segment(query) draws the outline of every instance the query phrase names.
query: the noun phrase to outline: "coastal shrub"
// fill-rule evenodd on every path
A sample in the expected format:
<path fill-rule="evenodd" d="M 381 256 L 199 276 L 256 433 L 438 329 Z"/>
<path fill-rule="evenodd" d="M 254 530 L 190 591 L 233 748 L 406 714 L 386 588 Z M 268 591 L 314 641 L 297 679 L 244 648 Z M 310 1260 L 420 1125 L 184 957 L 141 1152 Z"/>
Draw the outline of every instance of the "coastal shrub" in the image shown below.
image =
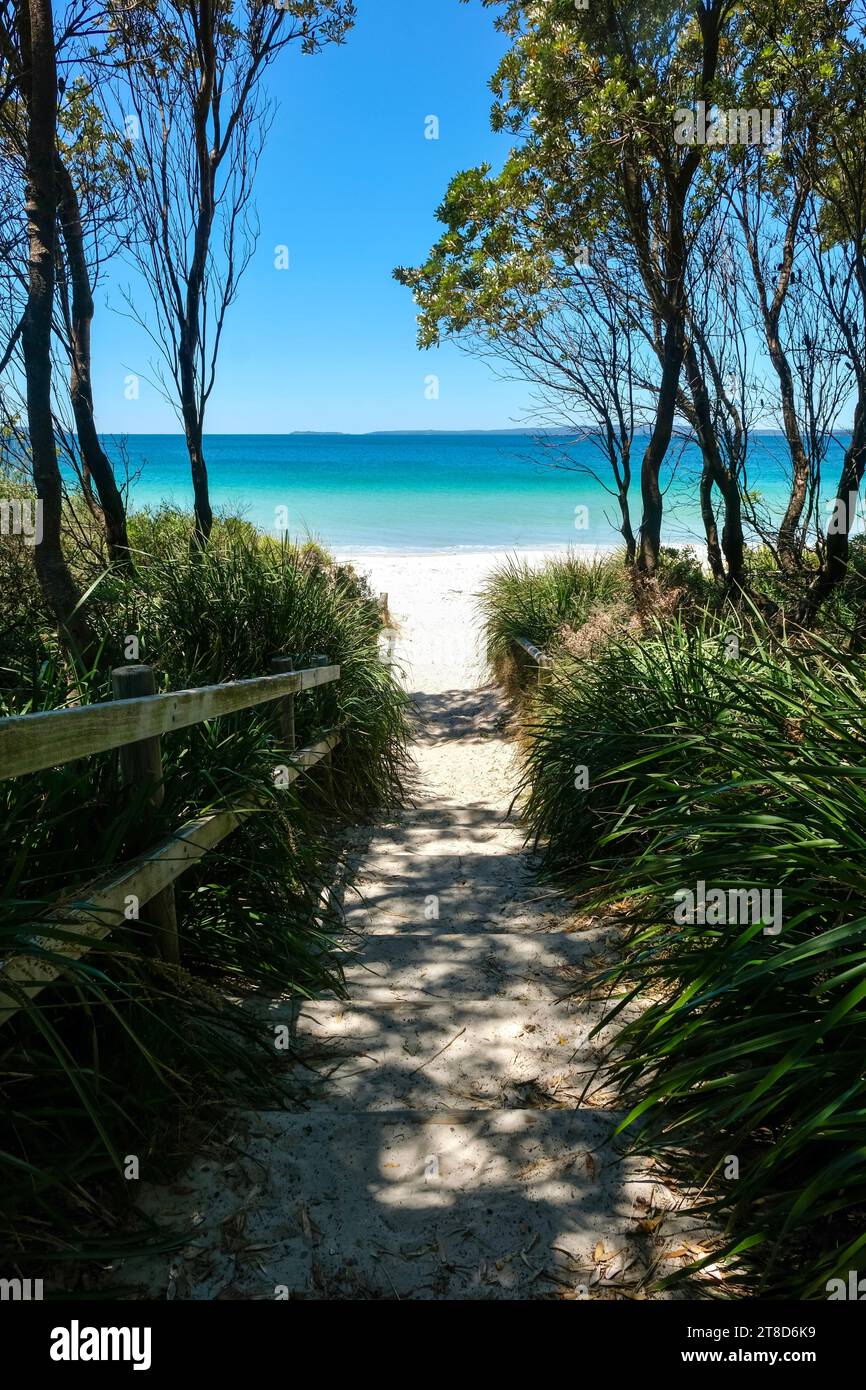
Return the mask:
<path fill-rule="evenodd" d="M 543 650 L 559 645 L 566 629 L 575 630 L 585 622 L 593 609 L 625 600 L 628 593 L 628 579 L 623 556 L 615 553 L 589 562 L 572 553 L 549 559 L 540 567 L 518 557 L 509 557 L 493 569 L 480 595 L 483 630 L 488 662 L 497 678 L 510 684 L 516 674 L 515 663 L 521 660 L 515 651 L 514 638 L 524 637 Z"/>
<path fill-rule="evenodd" d="M 611 1067 L 612 1080 L 633 1106 L 624 1133 L 637 1150 L 658 1157 L 699 1196 L 686 1205 L 720 1232 L 711 1259 L 724 1259 L 745 1291 L 772 1297 L 826 1297 L 826 1282 L 866 1264 L 866 1083 L 863 1068 L 866 1042 L 866 661 L 815 639 L 807 655 L 730 616 L 724 633 L 714 625 L 667 624 L 651 636 L 606 646 L 591 663 L 562 658 L 533 706 L 526 750 L 525 810 L 530 829 L 546 848 L 551 873 L 593 910 L 615 909 L 626 930 L 623 953 L 594 983 L 613 999 L 608 1021 L 637 999 L 619 1033 Z M 683 905 L 716 887 L 724 893 L 723 921 L 684 920 Z"/>
<path fill-rule="evenodd" d="M 662 590 L 676 595 L 678 612 L 690 608 L 701 610 L 717 602 L 717 591 L 706 566 L 692 546 L 672 547 L 662 546 L 659 555 L 657 573 Z"/>
<path fill-rule="evenodd" d="M 494 568 L 480 596 L 487 659 L 493 673 L 511 695 L 522 696 L 532 691 L 535 683 L 531 661 L 515 646 L 515 638 L 524 637 L 552 656 L 566 654 L 581 660 L 591 658 L 605 645 L 627 633 L 637 635 L 657 621 L 704 619 L 723 605 L 694 550 L 662 548 L 656 581 L 646 593 L 635 588 L 622 552 L 613 552 L 589 560 L 572 553 L 551 557 L 538 566 L 513 556 Z"/>
<path fill-rule="evenodd" d="M 340 991 L 339 919 L 321 890 L 331 877 L 338 824 L 400 799 L 407 737 L 407 699 L 379 654 L 381 618 L 364 580 L 317 548 L 262 539 L 248 524 L 228 517 L 217 524 L 207 552 L 190 551 L 190 519 L 170 510 L 129 519 L 136 569 L 132 578 L 97 569 L 87 554 L 75 555 L 76 579 L 87 591 L 92 622 L 103 645 L 95 670 L 74 673 L 59 649 L 36 588 L 27 607 L 13 590 L 0 595 L 3 664 L 0 715 L 18 714 L 111 698 L 110 669 L 128 657 L 127 638 L 138 639 L 138 660 L 154 665 L 158 689 L 168 690 L 266 674 L 273 654 L 292 655 L 300 666 L 322 652 L 341 665 L 341 681 L 296 699 L 298 742 L 326 728 L 340 728 L 341 742 L 334 751 L 332 789 L 315 771 L 286 790 L 274 786 L 273 769 L 287 758 L 270 704 L 163 737 L 166 794 L 153 839 L 202 812 L 265 797 L 268 803 L 176 883 L 184 969 L 177 971 L 153 958 L 146 915 L 105 939 L 1 1027 L 0 1038 L 0 1177 L 0 1241 L 5 1262 L 26 1274 L 68 1268 L 58 1287 L 86 1288 L 96 1262 L 136 1248 L 181 1239 L 178 1233 L 130 1228 L 123 1211 L 136 1186 L 124 1179 L 123 1159 L 134 1153 L 151 1179 L 176 1161 L 178 1108 L 278 1102 L 285 1094 L 271 1034 L 243 1001 L 256 986 L 278 996 Z M 106 754 L 0 784 L 3 844 L 0 886 L 0 956 L 8 956 L 38 929 L 45 936 L 44 914 L 130 852 L 142 806 L 121 792 L 116 755 Z M 49 956 L 70 931 L 55 927 L 38 949 Z"/>

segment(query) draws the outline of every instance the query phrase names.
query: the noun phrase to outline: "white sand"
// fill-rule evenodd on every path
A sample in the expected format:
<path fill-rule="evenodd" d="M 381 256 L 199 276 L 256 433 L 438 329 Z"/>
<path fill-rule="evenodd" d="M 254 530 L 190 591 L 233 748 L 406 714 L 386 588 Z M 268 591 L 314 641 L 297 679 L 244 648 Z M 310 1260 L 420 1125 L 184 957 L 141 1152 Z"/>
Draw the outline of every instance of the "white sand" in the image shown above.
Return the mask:
<path fill-rule="evenodd" d="M 339 556 L 369 575 L 375 592 L 386 592 L 399 634 L 394 642 L 417 710 L 411 803 L 343 836 L 345 878 L 334 886 L 345 913 L 349 1001 L 326 999 L 302 1006 L 291 1080 L 304 1107 L 232 1115 L 175 1185 L 143 1188 L 142 1208 L 196 1233 L 181 1251 L 126 1263 L 125 1279 L 156 1297 L 270 1300 L 287 1294 L 305 1299 L 517 1299 L 633 1296 L 672 1240 L 660 1223 L 674 1197 L 635 1161 L 623 1166 L 611 1135 L 622 1115 L 597 1083 L 585 1090 L 604 1056 L 605 1035 L 589 1036 L 602 1014 L 597 1001 L 564 998 L 588 960 L 613 946 L 617 934 L 602 919 L 576 920 L 569 902 L 538 881 L 512 801 L 520 774 L 500 692 L 483 681 L 476 593 L 503 553 Z M 287 1000 L 261 997 L 258 1004 L 275 1026 L 293 1017 Z M 546 552 L 521 552 L 540 564 Z"/>
<path fill-rule="evenodd" d="M 194 1229 L 194 1238 L 181 1251 L 126 1263 L 125 1278 L 153 1296 L 272 1300 L 278 1290 L 306 1300 L 612 1298 L 635 1292 L 668 1241 L 661 1228 L 647 1240 L 640 1222 L 670 1207 L 674 1198 L 636 1163 L 623 1166 L 611 1135 L 622 1115 L 597 1083 L 585 1104 L 586 1085 L 604 1058 L 605 1035 L 589 1036 L 602 1014 L 597 1001 L 561 999 L 593 955 L 609 951 L 616 934 L 602 919 L 575 920 L 570 903 L 539 881 L 512 803 L 520 775 L 501 694 L 483 681 L 476 593 L 502 554 L 482 553 L 341 557 L 369 575 L 375 592 L 386 592 L 399 633 L 395 643 L 417 714 L 411 801 L 370 826 L 351 828 L 343 837 L 345 875 L 334 887 L 345 913 L 347 1002 L 328 999 L 303 1004 L 296 1039 L 295 1106 L 229 1117 L 226 1124 L 175 1185 L 143 1188 L 140 1205 L 151 1214 Z M 275 1026 L 292 1018 L 289 1002 L 262 996 L 256 1003 Z M 626 1288 L 617 1288 L 617 1273 L 630 1261 Z M 545 552 L 522 552 L 539 563 Z"/>
<path fill-rule="evenodd" d="M 373 591 L 388 594 L 389 608 L 396 632 L 395 657 L 410 691 L 428 693 L 472 689 L 486 679 L 480 639 L 480 619 L 476 597 L 489 573 L 510 554 L 538 566 L 559 552 L 541 550 L 489 551 L 417 554 L 412 555 L 339 553 L 337 558 L 369 576 Z M 590 559 L 596 552 L 594 547 L 573 547 L 573 553 L 586 551 Z"/>

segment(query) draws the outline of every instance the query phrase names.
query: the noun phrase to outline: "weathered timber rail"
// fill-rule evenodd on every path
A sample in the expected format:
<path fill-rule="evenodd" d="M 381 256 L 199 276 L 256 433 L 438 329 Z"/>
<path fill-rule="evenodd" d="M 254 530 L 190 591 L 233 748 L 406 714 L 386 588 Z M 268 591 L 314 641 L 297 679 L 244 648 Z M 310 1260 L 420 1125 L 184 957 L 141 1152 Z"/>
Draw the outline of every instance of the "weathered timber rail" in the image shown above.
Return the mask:
<path fill-rule="evenodd" d="M 280 744 L 290 755 L 279 784 L 286 787 L 319 762 L 329 767 L 331 753 L 340 741 L 339 730 L 324 731 L 307 747 L 295 750 L 294 696 L 340 679 L 341 667 L 318 655 L 311 666 L 295 671 L 290 657 L 273 658 L 274 675 L 161 694 L 145 693 L 153 690 L 153 673 L 150 667 L 120 667 L 112 674 L 116 700 L 0 720 L 0 780 L 45 770 L 98 753 L 120 749 L 123 780 L 127 785 L 142 780 L 151 788 L 149 802 L 152 815 L 163 801 L 160 736 L 223 715 L 277 701 Z M 170 835 L 99 878 L 41 919 L 45 930 L 31 936 L 0 963 L 0 1026 L 63 972 L 66 964 L 80 958 L 96 943 L 129 918 L 129 904 L 150 905 L 157 952 L 173 964 L 179 962 L 180 952 L 173 891 L 174 881 L 238 827 L 244 818 L 267 806 L 265 797 L 248 796 L 243 805 L 213 811 L 187 822 Z"/>
<path fill-rule="evenodd" d="M 541 683 L 545 675 L 549 672 L 552 665 L 552 658 L 525 637 L 519 636 L 513 639 L 515 643 L 530 659 L 536 668 L 538 682 Z"/>
<path fill-rule="evenodd" d="M 339 666 L 327 665 L 211 686 L 0 719 L 0 780 L 57 766 L 82 757 L 106 751 L 278 699 L 337 680 L 340 676 Z M 124 674 L 132 668 L 118 668 Z"/>

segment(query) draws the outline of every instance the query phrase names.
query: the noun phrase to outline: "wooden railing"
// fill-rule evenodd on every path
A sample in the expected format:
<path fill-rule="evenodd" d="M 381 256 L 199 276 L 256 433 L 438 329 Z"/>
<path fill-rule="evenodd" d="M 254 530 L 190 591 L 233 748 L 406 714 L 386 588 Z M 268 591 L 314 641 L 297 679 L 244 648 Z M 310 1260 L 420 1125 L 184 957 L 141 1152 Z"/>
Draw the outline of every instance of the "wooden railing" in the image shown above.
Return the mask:
<path fill-rule="evenodd" d="M 114 701 L 0 720 L 0 780 L 62 765 L 96 753 L 120 749 L 122 783 L 148 788 L 147 808 L 138 831 L 144 843 L 164 797 L 160 736 L 219 716 L 275 702 L 282 746 L 290 755 L 279 784 L 286 787 L 319 761 L 329 765 L 331 752 L 341 739 L 338 731 L 325 732 L 306 748 L 295 750 L 295 695 L 340 679 L 340 667 L 319 655 L 309 667 L 295 671 L 292 658 L 274 658 L 272 675 L 155 695 L 153 669 L 145 666 L 120 667 L 113 674 Z M 97 942 L 147 904 L 158 953 L 168 962 L 179 963 L 180 951 L 173 886 L 175 880 L 234 830 L 244 818 L 268 804 L 265 797 L 252 796 L 241 806 L 211 812 L 184 824 L 173 833 L 89 885 L 82 894 L 44 918 L 45 932 L 31 937 L 0 965 L 0 1025 L 62 972 L 66 962 L 80 958 Z"/>
<path fill-rule="evenodd" d="M 514 642 L 530 659 L 536 667 L 537 678 L 539 685 L 550 670 L 552 663 L 551 657 L 524 637 L 515 637 Z"/>

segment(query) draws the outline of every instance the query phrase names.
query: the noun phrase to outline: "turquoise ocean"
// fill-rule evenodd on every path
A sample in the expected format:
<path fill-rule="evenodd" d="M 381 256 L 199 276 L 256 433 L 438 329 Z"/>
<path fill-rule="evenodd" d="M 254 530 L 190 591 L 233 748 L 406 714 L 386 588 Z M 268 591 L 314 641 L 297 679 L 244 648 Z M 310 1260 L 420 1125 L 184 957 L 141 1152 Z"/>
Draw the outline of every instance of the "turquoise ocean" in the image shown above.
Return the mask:
<path fill-rule="evenodd" d="M 204 443 L 214 510 L 239 512 L 264 532 L 314 538 L 341 552 L 415 552 L 537 548 L 556 549 L 578 544 L 606 548 L 618 545 L 616 502 L 584 469 L 591 468 L 604 480 L 606 462 L 591 439 L 495 433 L 491 434 L 376 434 L 210 435 Z M 123 441 L 103 440 L 122 478 L 129 470 L 131 506 L 138 508 L 170 504 L 190 508 L 193 499 L 184 441 L 180 435 L 130 435 Z M 673 449 L 662 479 L 666 487 L 664 541 L 669 544 L 701 543 L 702 530 L 696 496 L 701 457 L 694 444 Z M 748 464 L 748 490 L 760 497 L 762 512 L 780 517 L 786 493 L 787 452 L 778 434 L 753 435 Z M 639 467 L 644 441 L 635 441 L 631 517 L 636 529 L 640 518 Z M 834 446 L 825 471 L 831 491 L 838 473 L 839 446 Z"/>

